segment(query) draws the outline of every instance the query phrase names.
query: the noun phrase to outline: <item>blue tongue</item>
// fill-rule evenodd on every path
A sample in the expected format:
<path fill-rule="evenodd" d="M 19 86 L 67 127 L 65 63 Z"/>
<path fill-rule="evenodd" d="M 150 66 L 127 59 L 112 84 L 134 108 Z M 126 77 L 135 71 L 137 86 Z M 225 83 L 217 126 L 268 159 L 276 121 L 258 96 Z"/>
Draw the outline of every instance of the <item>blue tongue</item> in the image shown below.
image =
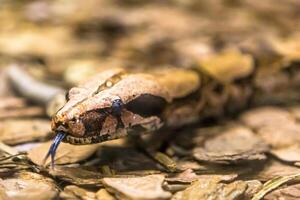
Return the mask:
<path fill-rule="evenodd" d="M 44 159 L 43 163 L 45 163 L 49 156 L 51 156 L 51 166 L 53 170 L 54 167 L 54 162 L 56 151 L 60 143 L 64 138 L 66 135 L 65 133 L 61 132 L 59 132 L 55 137 L 52 144 L 51 145 L 47 154 Z"/>

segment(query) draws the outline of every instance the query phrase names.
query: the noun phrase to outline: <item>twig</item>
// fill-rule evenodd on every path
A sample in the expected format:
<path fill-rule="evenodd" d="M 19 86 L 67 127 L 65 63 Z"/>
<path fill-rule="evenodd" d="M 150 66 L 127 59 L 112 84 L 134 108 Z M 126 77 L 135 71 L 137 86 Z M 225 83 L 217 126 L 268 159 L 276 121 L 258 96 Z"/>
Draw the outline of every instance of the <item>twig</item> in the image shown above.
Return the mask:
<path fill-rule="evenodd" d="M 12 85 L 17 92 L 24 97 L 28 99 L 33 102 L 45 105 L 56 95 L 60 93 L 63 93 L 64 91 L 63 89 L 58 87 L 49 85 L 40 81 L 36 80 L 30 76 L 27 72 L 20 67 L 16 65 L 11 65 L 10 67 L 9 65 L 7 72 L 9 80 Z"/>

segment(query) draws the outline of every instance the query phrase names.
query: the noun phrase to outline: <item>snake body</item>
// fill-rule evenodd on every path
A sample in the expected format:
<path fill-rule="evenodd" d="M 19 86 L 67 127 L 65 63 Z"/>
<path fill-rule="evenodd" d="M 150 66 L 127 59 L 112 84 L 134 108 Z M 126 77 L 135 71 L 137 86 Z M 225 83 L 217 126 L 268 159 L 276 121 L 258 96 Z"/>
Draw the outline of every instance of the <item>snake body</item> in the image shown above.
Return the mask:
<path fill-rule="evenodd" d="M 228 113 L 236 113 L 240 110 L 252 106 L 264 104 L 282 104 L 300 101 L 299 89 L 300 85 L 300 67 L 298 61 L 285 62 L 275 65 L 258 65 L 251 55 L 235 50 L 230 50 L 203 62 L 189 69 L 181 69 L 172 67 L 150 70 L 141 73 L 129 72 L 120 68 L 110 69 L 100 72 L 84 83 L 69 90 L 66 96 L 66 104 L 55 113 L 52 119 L 52 129 L 56 136 L 45 158 L 51 157 L 53 167 L 56 150 L 61 141 L 77 145 L 84 145 L 98 143 L 124 137 L 129 135 L 149 132 L 157 130 L 163 127 L 174 128 L 193 123 L 205 118 L 221 116 Z"/>
<path fill-rule="evenodd" d="M 269 72 L 268 68 L 255 66 L 254 61 L 251 56 L 234 50 L 224 53 L 221 58 L 214 58 L 213 62 L 209 60 L 191 69 L 167 68 L 156 70 L 150 70 L 143 73 L 132 73 L 120 68 L 106 70 L 96 75 L 83 84 L 70 90 L 67 95 L 67 102 L 54 116 L 52 122 L 52 130 L 56 133 L 65 133 L 64 141 L 73 144 L 79 145 L 97 143 L 122 137 L 138 132 L 148 132 L 160 129 L 162 126 L 171 127 L 176 127 L 195 122 L 203 118 L 223 115 L 227 113 L 234 113 L 251 105 L 282 103 L 283 97 L 287 98 L 289 102 L 300 99 L 297 91 L 300 85 L 299 72 L 299 67 L 292 65 L 279 67 Z M 220 68 L 217 60 L 232 56 L 231 62 L 223 62 Z M 264 75 L 267 70 L 268 76 Z"/>

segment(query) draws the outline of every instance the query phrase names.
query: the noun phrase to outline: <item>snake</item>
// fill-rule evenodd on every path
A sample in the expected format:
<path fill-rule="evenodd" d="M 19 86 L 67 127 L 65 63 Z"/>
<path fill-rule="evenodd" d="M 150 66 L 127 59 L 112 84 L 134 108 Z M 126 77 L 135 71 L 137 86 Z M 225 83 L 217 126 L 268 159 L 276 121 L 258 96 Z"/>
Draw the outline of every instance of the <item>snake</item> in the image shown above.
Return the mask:
<path fill-rule="evenodd" d="M 200 122 L 205 119 L 233 115 L 252 106 L 275 104 L 297 103 L 300 99 L 299 89 L 300 85 L 300 67 L 297 61 L 278 63 L 274 65 L 263 65 L 258 63 L 251 54 L 242 52 L 235 49 L 222 52 L 207 60 L 188 68 L 168 67 L 153 68 L 137 71 L 131 71 L 125 68 L 109 68 L 94 75 L 84 82 L 66 92 L 64 105 L 52 116 L 51 129 L 56 134 L 44 160 L 51 156 L 51 165 L 54 166 L 55 154 L 60 143 L 64 142 L 76 145 L 86 145 L 104 142 L 132 135 L 140 135 L 157 131 L 164 128 L 173 129 Z M 35 82 L 17 70 L 12 68 L 11 72 L 12 82 L 19 83 L 20 93 L 27 91 L 27 96 L 46 101 L 54 99 L 55 94 L 65 91 Z M 36 90 L 37 86 L 44 91 L 48 91 L 49 95 L 41 95 L 37 92 L 26 90 L 26 83 L 18 80 L 18 76 L 27 79 L 32 90 Z"/>
<path fill-rule="evenodd" d="M 53 115 L 51 124 L 52 130 L 56 135 L 47 155 L 46 160 L 50 155 L 53 163 L 56 151 L 61 141 L 76 145 L 85 145 L 103 142 L 136 134 L 156 131 L 164 127 L 175 128 L 200 121 L 205 118 L 221 116 L 239 111 L 254 105 L 267 104 L 283 104 L 283 98 L 289 102 L 299 100 L 300 73 L 298 65 L 291 64 L 287 66 L 281 66 L 276 68 L 256 66 L 254 60 L 250 55 L 239 52 L 233 53 L 239 58 L 229 63 L 225 63 L 220 67 L 203 64 L 187 69 L 168 67 L 140 72 L 129 72 L 125 69 L 121 68 L 106 69 L 92 77 L 84 83 L 70 89 L 66 95 L 66 103 Z M 225 52 L 225 57 L 232 52 Z"/>

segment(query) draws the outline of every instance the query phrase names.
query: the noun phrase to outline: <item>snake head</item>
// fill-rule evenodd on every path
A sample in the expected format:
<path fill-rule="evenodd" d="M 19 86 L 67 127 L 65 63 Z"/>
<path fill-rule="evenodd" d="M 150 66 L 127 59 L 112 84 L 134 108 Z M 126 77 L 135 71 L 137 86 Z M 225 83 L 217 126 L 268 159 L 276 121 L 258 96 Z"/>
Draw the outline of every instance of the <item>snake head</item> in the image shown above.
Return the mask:
<path fill-rule="evenodd" d="M 91 144 L 119 138 L 138 131 L 146 132 L 155 130 L 161 127 L 162 123 L 161 119 L 161 115 L 170 99 L 169 94 L 160 83 L 156 81 L 154 75 L 138 74 L 127 75 L 123 72 L 111 70 L 107 70 L 99 74 L 88 82 L 78 87 L 72 88 L 67 95 L 67 102 L 54 116 L 52 120 L 52 130 L 57 133 L 62 132 L 66 134 L 63 141 L 73 144 Z"/>
<path fill-rule="evenodd" d="M 200 82 L 197 75 L 193 71 L 180 70 L 164 71 L 160 70 L 160 72 L 155 74 L 134 74 L 128 75 L 121 69 L 111 69 L 98 74 L 88 81 L 78 87 L 73 88 L 66 94 L 66 104 L 52 117 L 52 130 L 57 134 L 46 157 L 51 156 L 53 162 L 56 150 L 61 141 L 79 145 L 97 143 L 119 138 L 134 133 L 147 132 L 159 129 L 166 120 L 165 114 L 170 113 L 167 106 L 172 100 L 182 98 L 196 91 Z M 170 114 L 176 119 L 182 120 L 182 115 Z"/>

